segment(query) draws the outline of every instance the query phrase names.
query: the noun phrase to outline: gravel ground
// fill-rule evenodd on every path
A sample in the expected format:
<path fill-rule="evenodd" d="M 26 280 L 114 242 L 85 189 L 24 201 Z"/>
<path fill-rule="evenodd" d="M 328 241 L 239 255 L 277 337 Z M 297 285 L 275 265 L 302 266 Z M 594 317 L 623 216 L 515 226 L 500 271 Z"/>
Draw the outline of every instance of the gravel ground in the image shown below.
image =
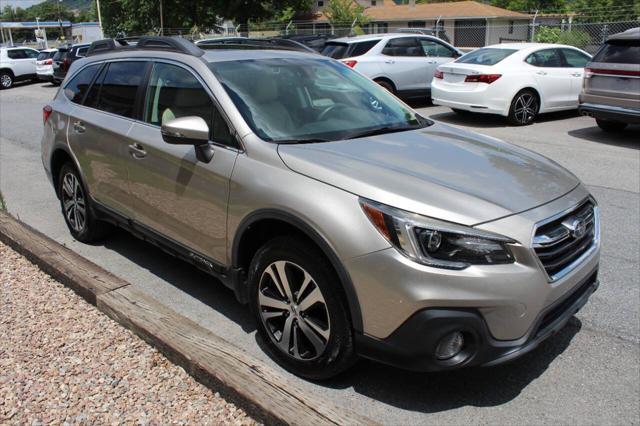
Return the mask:
<path fill-rule="evenodd" d="M 0 424 L 58 424 L 63 423 L 98 424 L 117 423 L 155 424 L 256 424 L 243 411 L 195 381 L 183 369 L 172 364 L 156 350 L 87 303 L 73 292 L 54 280 L 7 246 L 0 243 Z"/>

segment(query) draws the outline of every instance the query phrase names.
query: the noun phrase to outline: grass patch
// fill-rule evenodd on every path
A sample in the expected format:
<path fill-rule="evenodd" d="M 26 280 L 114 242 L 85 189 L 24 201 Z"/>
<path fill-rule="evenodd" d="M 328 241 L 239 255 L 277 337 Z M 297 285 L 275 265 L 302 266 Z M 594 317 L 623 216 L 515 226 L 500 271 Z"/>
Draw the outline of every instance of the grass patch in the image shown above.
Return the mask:
<path fill-rule="evenodd" d="M 6 210 L 5 209 L 5 205 L 4 200 L 2 196 L 2 194 L 0 191 L 0 211 Z"/>

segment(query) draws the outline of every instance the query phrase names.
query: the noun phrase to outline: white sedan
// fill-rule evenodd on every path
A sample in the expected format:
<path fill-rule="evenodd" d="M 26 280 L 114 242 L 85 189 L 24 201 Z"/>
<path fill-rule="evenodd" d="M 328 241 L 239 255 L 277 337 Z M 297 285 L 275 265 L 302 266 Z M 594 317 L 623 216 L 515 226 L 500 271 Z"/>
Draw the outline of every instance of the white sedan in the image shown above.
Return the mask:
<path fill-rule="evenodd" d="M 526 125 L 532 123 L 540 113 L 578 108 L 578 96 L 581 90 L 584 68 L 591 58 L 589 54 L 572 46 L 535 43 L 509 43 L 484 47 L 468 53 L 455 61 L 438 67 L 431 85 L 433 104 L 451 107 L 457 113 L 473 112 L 505 115 L 512 125 Z"/>

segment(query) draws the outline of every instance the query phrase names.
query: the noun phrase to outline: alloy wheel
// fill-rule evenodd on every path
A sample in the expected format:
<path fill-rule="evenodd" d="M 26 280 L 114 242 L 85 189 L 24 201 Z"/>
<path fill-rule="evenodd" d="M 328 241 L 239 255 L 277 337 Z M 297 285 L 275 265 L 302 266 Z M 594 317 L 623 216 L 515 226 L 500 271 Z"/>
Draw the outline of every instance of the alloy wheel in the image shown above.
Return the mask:
<path fill-rule="evenodd" d="M 12 84 L 12 79 L 10 75 L 6 74 L 2 74 L 1 76 L 0 74 L 0 84 L 1 84 L 3 88 L 10 88 Z"/>
<path fill-rule="evenodd" d="M 258 289 L 258 302 L 261 320 L 273 342 L 281 351 L 298 360 L 308 361 L 320 357 L 327 346 L 331 333 L 329 315 L 325 299 L 318 285 L 308 272 L 298 265 L 288 261 L 277 261 L 270 264 L 264 271 L 261 277 Z"/>
<path fill-rule="evenodd" d="M 85 228 L 87 218 L 86 211 L 86 202 L 82 187 L 77 177 L 71 173 L 67 173 L 64 177 L 62 183 L 62 189 L 61 194 L 63 203 L 64 213 L 68 223 L 73 229 L 75 231 L 79 233 Z"/>
<path fill-rule="evenodd" d="M 533 121 L 537 113 L 537 100 L 535 96 L 529 93 L 523 93 L 516 99 L 514 107 L 514 115 L 517 121 L 522 124 L 527 124 Z"/>

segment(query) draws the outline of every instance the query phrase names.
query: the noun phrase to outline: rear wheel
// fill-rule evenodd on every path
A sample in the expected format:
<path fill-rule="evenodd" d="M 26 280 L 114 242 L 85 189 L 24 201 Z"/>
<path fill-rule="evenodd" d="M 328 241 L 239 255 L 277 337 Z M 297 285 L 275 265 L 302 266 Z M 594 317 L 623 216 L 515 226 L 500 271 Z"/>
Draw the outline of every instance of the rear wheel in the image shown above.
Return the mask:
<path fill-rule="evenodd" d="M 604 131 L 609 132 L 615 132 L 624 130 L 627 126 L 627 123 L 620 122 L 608 120 L 598 119 L 596 119 L 596 122 L 599 127 Z"/>
<path fill-rule="evenodd" d="M 14 82 L 13 76 L 10 72 L 6 71 L 0 71 L 0 89 L 7 89 L 12 87 Z"/>
<path fill-rule="evenodd" d="M 89 243 L 101 240 L 109 234 L 113 228 L 110 224 L 97 220 L 94 215 L 90 205 L 91 201 L 75 167 L 70 163 L 65 163 L 62 167 L 60 171 L 58 183 L 58 192 L 60 199 L 61 206 L 65 221 L 72 235 L 75 239 L 84 243 Z"/>
<path fill-rule="evenodd" d="M 384 88 L 391 93 L 394 94 L 396 93 L 396 90 L 393 84 L 386 80 L 374 80 L 375 82 Z"/>
<path fill-rule="evenodd" d="M 512 100 L 508 116 L 508 120 L 510 124 L 519 126 L 531 124 L 537 117 L 540 108 L 538 97 L 536 93 L 527 89 L 519 92 Z"/>
<path fill-rule="evenodd" d="M 337 277 L 331 266 L 320 251 L 309 243 L 291 237 L 279 237 L 265 244 L 254 256 L 249 270 L 250 301 L 252 312 L 256 320 L 259 333 L 266 345 L 268 352 L 281 366 L 295 374 L 308 379 L 322 380 L 335 376 L 350 367 L 355 360 L 352 332 L 347 308 L 342 296 Z"/>

